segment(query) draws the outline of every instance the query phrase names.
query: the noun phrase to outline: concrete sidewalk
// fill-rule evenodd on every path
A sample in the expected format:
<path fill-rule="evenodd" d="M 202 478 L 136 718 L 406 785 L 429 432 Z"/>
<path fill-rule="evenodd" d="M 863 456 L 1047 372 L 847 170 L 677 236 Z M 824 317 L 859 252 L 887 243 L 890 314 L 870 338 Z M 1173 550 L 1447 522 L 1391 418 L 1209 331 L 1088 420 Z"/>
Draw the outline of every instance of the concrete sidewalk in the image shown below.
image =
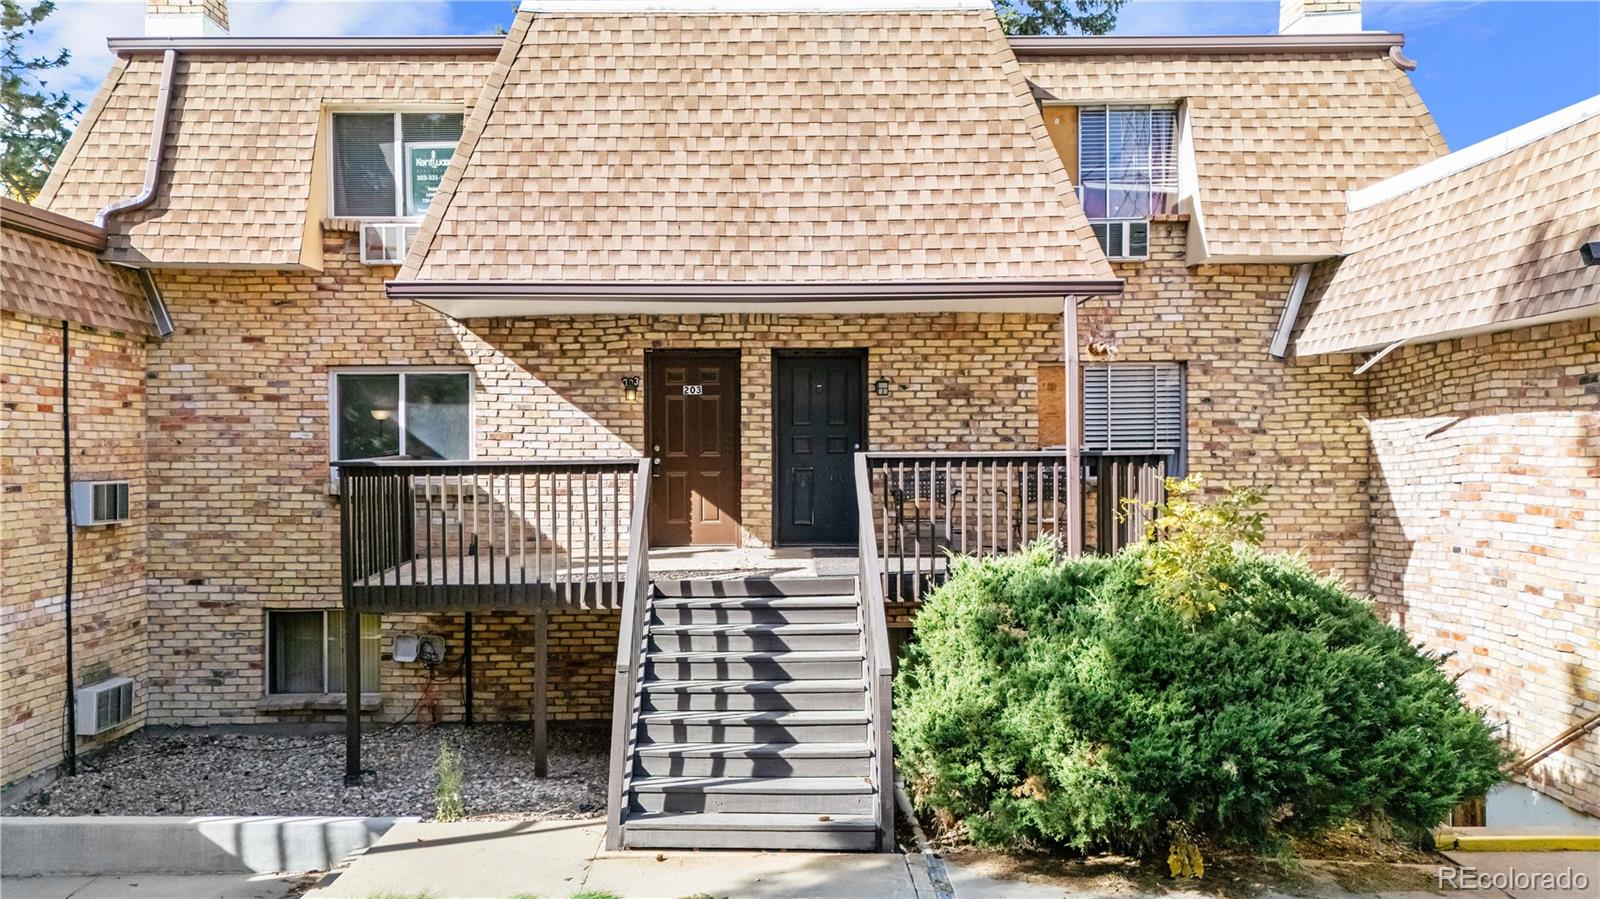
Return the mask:
<path fill-rule="evenodd" d="M 309 893 L 307 899 L 364 899 L 375 894 L 427 895 L 441 899 L 503 899 L 524 895 L 561 899 L 584 890 L 609 891 L 631 899 L 665 899 L 702 894 L 757 899 L 804 897 L 811 899 L 934 899 L 932 891 L 900 854 L 662 850 L 603 852 L 603 820 L 399 824 L 357 859 L 329 885 Z"/>
<path fill-rule="evenodd" d="M 8 877 L 0 878 L 0 895 L 7 899 L 280 899 L 289 895 L 299 884 L 301 877 L 239 874 L 176 875 L 131 874 L 129 875 Z"/>

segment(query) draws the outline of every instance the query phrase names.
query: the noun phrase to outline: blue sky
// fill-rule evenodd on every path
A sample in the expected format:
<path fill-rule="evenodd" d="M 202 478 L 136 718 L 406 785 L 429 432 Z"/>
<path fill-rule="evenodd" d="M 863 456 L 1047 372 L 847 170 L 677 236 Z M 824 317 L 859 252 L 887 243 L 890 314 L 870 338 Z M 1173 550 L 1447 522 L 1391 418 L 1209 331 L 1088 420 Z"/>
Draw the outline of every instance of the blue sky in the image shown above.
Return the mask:
<path fill-rule="evenodd" d="M 1600 93 L 1600 0 L 1366 0 L 1365 28 L 1405 32 L 1408 55 L 1421 63 L 1412 77 L 1453 150 Z M 515 0 L 229 0 L 235 35 L 489 33 L 510 23 L 515 11 Z M 88 102 L 110 63 L 104 38 L 142 33 L 143 0 L 58 0 L 58 10 L 36 36 L 41 47 L 68 47 L 73 53 L 72 66 L 52 80 Z M 1116 34 L 1245 34 L 1274 32 L 1277 25 L 1278 0 L 1131 0 L 1123 11 Z"/>

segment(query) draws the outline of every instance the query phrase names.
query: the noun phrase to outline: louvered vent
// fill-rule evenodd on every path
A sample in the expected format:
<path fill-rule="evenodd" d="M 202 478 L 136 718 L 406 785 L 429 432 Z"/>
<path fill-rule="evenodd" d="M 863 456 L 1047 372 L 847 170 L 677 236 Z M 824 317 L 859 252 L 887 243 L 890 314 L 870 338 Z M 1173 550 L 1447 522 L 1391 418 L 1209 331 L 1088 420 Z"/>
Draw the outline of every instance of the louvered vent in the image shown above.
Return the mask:
<path fill-rule="evenodd" d="M 1173 364 L 1107 364 L 1086 366 L 1084 374 L 1084 419 L 1085 449 L 1093 452 L 1126 453 L 1175 452 L 1182 447 L 1184 415 L 1180 366 Z"/>
<path fill-rule="evenodd" d="M 129 678 L 119 676 L 76 690 L 76 728 L 79 735 L 92 735 L 106 731 L 130 719 L 133 715 L 134 693 L 134 682 Z"/>
<path fill-rule="evenodd" d="M 127 481 L 107 481 L 91 482 L 73 482 L 72 489 L 73 523 L 78 526 L 106 525 L 124 522 L 129 519 L 129 486 Z"/>

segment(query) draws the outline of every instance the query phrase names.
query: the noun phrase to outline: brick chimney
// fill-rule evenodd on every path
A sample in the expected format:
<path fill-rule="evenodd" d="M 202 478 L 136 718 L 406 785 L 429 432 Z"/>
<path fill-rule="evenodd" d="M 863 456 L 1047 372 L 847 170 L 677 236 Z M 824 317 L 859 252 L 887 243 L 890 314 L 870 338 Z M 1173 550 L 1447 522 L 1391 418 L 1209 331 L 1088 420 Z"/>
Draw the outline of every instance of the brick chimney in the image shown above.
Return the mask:
<path fill-rule="evenodd" d="M 228 13 L 227 0 L 147 0 L 145 23 L 146 36 L 159 37 L 197 37 L 224 36 L 228 34 Z"/>
<path fill-rule="evenodd" d="M 1280 13 L 1279 32 L 1283 34 L 1328 34 L 1357 33 L 1362 31 L 1362 0 L 1280 0 Z"/>

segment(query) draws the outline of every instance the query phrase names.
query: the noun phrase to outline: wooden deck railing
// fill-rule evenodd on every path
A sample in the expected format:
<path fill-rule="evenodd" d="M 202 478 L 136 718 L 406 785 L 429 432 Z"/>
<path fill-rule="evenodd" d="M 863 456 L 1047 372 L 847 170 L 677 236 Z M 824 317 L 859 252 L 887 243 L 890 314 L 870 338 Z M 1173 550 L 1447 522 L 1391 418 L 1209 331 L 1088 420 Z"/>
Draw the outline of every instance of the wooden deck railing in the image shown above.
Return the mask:
<path fill-rule="evenodd" d="M 1066 532 L 1067 490 L 1082 489 L 1085 526 L 1092 507 L 1094 528 L 1085 527 L 1090 552 L 1111 552 L 1142 537 L 1145 518 L 1139 508 L 1125 512 L 1123 499 L 1142 504 L 1159 500 L 1168 463 L 1165 455 L 1084 454 L 1081 478 L 1069 478 L 1067 455 L 1057 451 L 1026 452 L 872 452 L 861 454 L 871 501 L 872 534 L 862 534 L 863 546 L 873 544 L 881 561 L 884 596 L 890 601 L 914 601 L 947 578 L 950 555 L 990 555 L 1017 551 L 1041 536 Z"/>
<path fill-rule="evenodd" d="M 865 655 L 864 672 L 868 707 L 874 711 L 869 718 L 868 740 L 873 752 L 873 772 L 878 790 L 877 819 L 880 851 L 893 847 L 895 814 L 894 753 L 892 741 L 892 690 L 893 658 L 888 642 L 884 587 L 880 559 L 876 550 L 874 515 L 875 505 L 867 453 L 856 453 L 855 474 L 858 527 L 858 572 Z"/>
<path fill-rule="evenodd" d="M 340 481 L 342 567 L 352 607 L 378 612 L 510 608 L 553 603 L 593 606 L 617 606 L 624 597 L 638 502 L 635 480 L 642 464 L 639 459 L 436 462 L 396 460 L 339 463 Z"/>

